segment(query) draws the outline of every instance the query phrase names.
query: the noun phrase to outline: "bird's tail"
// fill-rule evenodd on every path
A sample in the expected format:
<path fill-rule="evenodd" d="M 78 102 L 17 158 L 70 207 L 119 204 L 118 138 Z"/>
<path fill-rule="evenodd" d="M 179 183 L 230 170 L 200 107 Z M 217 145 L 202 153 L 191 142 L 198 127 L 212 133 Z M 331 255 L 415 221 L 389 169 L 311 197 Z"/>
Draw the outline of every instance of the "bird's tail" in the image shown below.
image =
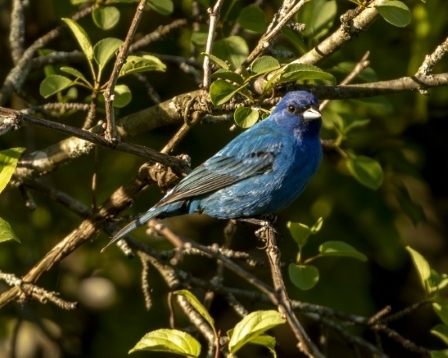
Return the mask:
<path fill-rule="evenodd" d="M 143 225 L 147 222 L 152 218 L 156 217 L 164 211 L 163 207 L 155 208 L 153 207 L 144 214 L 137 219 L 133 221 L 128 224 L 115 234 L 111 241 L 100 251 L 102 252 L 108 247 L 119 240 L 123 237 L 128 234 L 135 229 Z"/>

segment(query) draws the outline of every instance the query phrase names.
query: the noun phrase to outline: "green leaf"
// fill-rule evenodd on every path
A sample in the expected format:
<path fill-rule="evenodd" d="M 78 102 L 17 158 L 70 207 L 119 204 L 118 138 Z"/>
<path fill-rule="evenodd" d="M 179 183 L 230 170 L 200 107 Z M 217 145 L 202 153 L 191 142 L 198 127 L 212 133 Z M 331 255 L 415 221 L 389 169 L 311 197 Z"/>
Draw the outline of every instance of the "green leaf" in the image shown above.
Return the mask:
<path fill-rule="evenodd" d="M 214 327 L 214 321 L 207 310 L 197 298 L 190 291 L 186 290 L 179 290 L 172 292 L 177 295 L 182 295 L 193 307 L 208 323 L 212 329 L 216 337 L 215 325 Z"/>
<path fill-rule="evenodd" d="M 344 242 L 338 241 L 329 241 L 322 243 L 319 248 L 320 256 L 334 256 L 349 257 L 354 258 L 360 260 L 364 262 L 367 261 L 367 257 L 363 254 L 350 245 Z"/>
<path fill-rule="evenodd" d="M 45 98 L 47 98 L 52 95 L 72 85 L 74 81 L 64 76 L 58 75 L 52 75 L 47 77 L 41 82 L 39 90 L 40 94 Z"/>
<path fill-rule="evenodd" d="M 212 103 L 216 106 L 219 106 L 225 103 L 231 99 L 235 93 L 237 93 L 242 87 L 237 87 L 226 81 L 222 80 L 216 80 L 211 84 L 210 89 L 210 95 Z"/>
<path fill-rule="evenodd" d="M 343 127 L 343 131 L 345 134 L 347 133 L 353 129 L 362 127 L 366 126 L 370 123 L 370 119 L 365 119 L 363 120 L 356 120 L 352 122 L 344 128 Z"/>
<path fill-rule="evenodd" d="M 288 271 L 291 282 L 297 287 L 302 290 L 308 290 L 314 287 L 317 283 L 319 279 L 319 272 L 317 268 L 313 266 L 309 265 L 298 265 L 291 263 L 288 267 Z"/>
<path fill-rule="evenodd" d="M 301 249 L 307 244 L 308 238 L 311 234 L 316 234 L 321 228 L 323 224 L 323 217 L 319 217 L 313 226 L 309 227 L 307 225 L 299 223 L 288 221 L 287 226 L 293 238 L 298 244 L 300 249 Z"/>
<path fill-rule="evenodd" d="M 297 18 L 297 22 L 306 24 L 305 30 L 303 33 L 304 36 L 309 38 L 318 39 L 326 34 L 332 26 L 337 13 L 337 6 L 336 1 L 317 0 L 306 2 L 299 12 Z"/>
<path fill-rule="evenodd" d="M 435 302 L 433 304 L 433 308 L 435 312 L 439 317 L 445 325 L 448 325 L 448 306 L 440 304 L 441 303 Z"/>
<path fill-rule="evenodd" d="M 241 10 L 239 15 L 236 21 L 242 26 L 244 30 L 256 33 L 264 33 L 267 29 L 265 13 L 259 6 L 253 5 L 249 5 Z"/>
<path fill-rule="evenodd" d="M 76 5 L 81 4 L 90 0 L 70 0 L 71 4 Z"/>
<path fill-rule="evenodd" d="M 325 72 L 319 68 L 313 65 L 304 64 L 300 64 L 294 63 L 286 66 L 282 73 L 280 77 L 280 82 L 290 82 L 304 80 L 314 80 L 316 79 L 329 81 L 335 84 L 336 80 L 332 74 Z"/>
<path fill-rule="evenodd" d="M 154 71 L 165 71 L 166 67 L 157 57 L 149 55 L 137 56 L 131 55 L 127 57 L 126 62 L 121 69 L 120 76 L 124 76 L 125 75 L 139 72 Z"/>
<path fill-rule="evenodd" d="M 323 218 L 321 217 L 319 217 L 316 222 L 310 229 L 310 230 L 312 234 L 317 234 L 315 233 L 319 232 L 322 227 L 323 223 Z"/>
<path fill-rule="evenodd" d="M 212 54 L 207 54 L 209 53 L 202 52 L 201 54 L 206 56 L 210 58 L 210 59 L 221 67 L 225 70 L 230 70 L 230 68 L 226 62 L 217 57 Z M 231 72 L 233 71 L 228 71 Z"/>
<path fill-rule="evenodd" d="M 413 201 L 411 197 L 407 188 L 403 186 L 397 188 L 396 192 L 396 196 L 397 200 L 401 207 L 404 213 L 410 218 L 414 225 L 415 225 L 426 220 L 426 216 L 424 210 L 421 205 Z"/>
<path fill-rule="evenodd" d="M 426 259 L 419 253 L 413 249 L 409 246 L 406 246 L 406 250 L 408 251 L 411 256 L 414 265 L 417 270 L 418 273 L 421 280 L 422 285 L 426 291 L 426 279 L 427 281 L 430 277 L 431 273 L 430 267 Z"/>
<path fill-rule="evenodd" d="M 231 334 L 228 346 L 230 352 L 234 354 L 243 346 L 262 334 L 266 331 L 274 327 L 285 323 L 285 321 L 282 317 L 279 312 L 272 310 L 266 311 L 256 311 L 251 313 L 242 319 L 234 328 L 231 332 Z"/>
<path fill-rule="evenodd" d="M 431 291 L 432 292 L 440 290 L 444 288 L 448 285 L 448 275 L 444 273 L 440 274 L 438 272 L 431 268 L 430 271 L 430 276 L 428 280 L 426 281 L 428 284 Z"/>
<path fill-rule="evenodd" d="M 64 66 L 60 68 L 61 71 L 72 75 L 77 79 L 80 79 L 84 81 L 85 83 L 90 85 L 90 84 L 83 74 L 81 72 L 74 68 L 66 66 Z"/>
<path fill-rule="evenodd" d="M 123 84 L 119 84 L 121 85 L 116 85 L 114 90 L 115 94 L 115 98 L 113 104 L 114 107 L 119 108 L 125 107 L 128 103 L 129 104 L 132 99 L 132 94 L 128 86 L 127 86 Z"/>
<path fill-rule="evenodd" d="M 1 217 L 0 220 L 0 243 L 3 242 L 10 241 L 12 240 L 20 243 L 20 241 L 13 231 L 9 223 L 3 219 Z"/>
<path fill-rule="evenodd" d="M 94 49 L 94 56 L 95 60 L 99 66 L 100 70 L 104 70 L 103 69 L 109 61 L 115 54 L 118 48 L 123 44 L 122 40 L 115 38 L 106 38 L 99 41 L 95 44 Z"/>
<path fill-rule="evenodd" d="M 206 45 L 206 44 L 208 37 L 208 32 L 204 32 L 198 31 L 197 32 L 193 32 L 191 36 L 191 42 L 196 46 L 200 48 L 204 48 Z"/>
<path fill-rule="evenodd" d="M 94 9 L 92 13 L 92 19 L 96 26 L 104 30 L 108 30 L 112 28 L 119 22 L 120 16 L 120 11 L 116 7 L 112 6 L 101 6 Z"/>
<path fill-rule="evenodd" d="M 247 57 L 249 53 L 249 49 L 247 43 L 242 37 L 238 36 L 231 36 L 224 39 L 218 40 L 213 43 L 213 54 L 219 58 L 227 61 L 234 67 L 232 68 L 237 68 Z"/>
<path fill-rule="evenodd" d="M 268 335 L 262 334 L 260 335 L 252 338 L 250 342 L 251 344 L 255 344 L 263 346 L 267 348 L 273 356 L 275 358 L 277 357 L 275 350 L 276 340 L 274 337 Z"/>
<path fill-rule="evenodd" d="M 236 83 L 240 85 L 244 85 L 244 80 L 242 76 L 232 71 L 227 70 L 223 69 L 219 69 L 210 76 L 213 78 L 217 78 L 226 79 Z"/>
<path fill-rule="evenodd" d="M 197 357 L 200 355 L 201 347 L 199 342 L 193 337 L 187 333 L 173 329 L 161 329 L 147 333 L 128 353 L 132 353 L 138 351 L 147 351 L 166 352 L 193 357 Z"/>
<path fill-rule="evenodd" d="M 22 154 L 26 149 L 21 147 L 15 147 L 17 148 L 12 148 L 0 151 L 0 193 L 2 192 L 9 182 L 12 176 L 15 171 L 18 161 Z"/>
<path fill-rule="evenodd" d="M 307 52 L 308 48 L 306 45 L 302 36 L 300 33 L 298 33 L 292 29 L 285 27 L 283 27 L 281 31 L 282 35 L 295 47 L 300 54 L 303 54 Z"/>
<path fill-rule="evenodd" d="M 274 58 L 270 56 L 261 56 L 254 61 L 251 66 L 251 71 L 256 74 L 259 75 L 273 71 L 281 67 L 278 61 Z"/>
<path fill-rule="evenodd" d="M 83 28 L 74 21 L 68 18 L 62 18 L 63 21 L 68 25 L 75 37 L 84 53 L 89 61 L 93 60 L 94 55 L 92 46 L 89 38 Z"/>
<path fill-rule="evenodd" d="M 234 120 L 237 125 L 243 128 L 248 128 L 252 126 L 257 122 L 259 118 L 259 114 L 258 110 L 250 108 L 244 107 L 239 107 L 235 110 L 234 115 Z"/>
<path fill-rule="evenodd" d="M 300 248 L 302 248 L 307 244 L 308 238 L 311 234 L 311 231 L 309 227 L 304 224 L 288 221 L 287 226 L 293 238 L 298 244 Z"/>
<path fill-rule="evenodd" d="M 430 332 L 439 338 L 444 341 L 444 343 L 448 345 L 448 326 L 444 324 L 438 324 L 432 328 Z"/>
<path fill-rule="evenodd" d="M 430 357 L 433 358 L 448 358 L 448 350 L 444 350 L 442 351 L 431 351 L 430 353 Z"/>
<path fill-rule="evenodd" d="M 352 176 L 362 184 L 371 189 L 378 189 L 381 185 L 383 181 L 384 175 L 380 164 L 376 161 L 368 157 L 362 156 L 352 156 L 352 155 L 347 158 L 346 164 L 348 169 Z"/>
<path fill-rule="evenodd" d="M 383 3 L 383 4 L 375 6 L 376 9 L 383 18 L 388 22 L 393 25 L 397 27 L 403 27 L 407 26 L 410 22 L 412 18 L 411 12 L 407 6 L 401 1 L 396 1 L 392 0 Z"/>
<path fill-rule="evenodd" d="M 148 7 L 163 15 L 168 15 L 172 13 L 174 8 L 174 5 L 172 0 L 148 0 L 147 3 L 147 7 Z"/>

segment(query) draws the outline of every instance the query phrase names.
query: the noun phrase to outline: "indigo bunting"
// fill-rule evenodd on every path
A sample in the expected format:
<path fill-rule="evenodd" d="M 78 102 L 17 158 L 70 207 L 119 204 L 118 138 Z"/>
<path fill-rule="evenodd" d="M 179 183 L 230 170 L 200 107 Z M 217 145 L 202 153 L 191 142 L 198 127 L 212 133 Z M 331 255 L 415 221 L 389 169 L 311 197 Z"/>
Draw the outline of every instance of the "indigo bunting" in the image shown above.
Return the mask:
<path fill-rule="evenodd" d="M 317 100 L 314 95 L 304 91 L 294 91 L 286 94 L 269 116 L 236 137 L 220 151 L 194 170 L 184 178 L 155 205 L 140 217 L 123 228 L 115 235 L 109 244 L 118 240 L 133 230 L 155 217 L 161 218 L 188 213 L 203 213 L 215 218 L 224 219 L 252 218 L 276 212 L 287 206 L 300 195 L 311 178 L 316 173 L 322 158 L 322 152 L 319 135 L 322 123 Z"/>

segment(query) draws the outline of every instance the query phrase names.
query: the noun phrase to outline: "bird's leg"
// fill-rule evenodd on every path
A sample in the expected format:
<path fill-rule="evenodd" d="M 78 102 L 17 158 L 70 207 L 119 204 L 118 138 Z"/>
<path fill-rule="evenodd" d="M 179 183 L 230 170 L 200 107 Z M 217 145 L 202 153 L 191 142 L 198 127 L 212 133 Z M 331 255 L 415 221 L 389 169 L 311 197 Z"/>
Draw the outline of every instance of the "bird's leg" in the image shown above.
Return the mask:
<path fill-rule="evenodd" d="M 264 241 L 266 240 L 266 233 L 268 229 L 273 230 L 280 238 L 280 234 L 274 225 L 277 220 L 277 216 L 271 214 L 267 214 L 262 216 L 258 218 L 242 218 L 234 220 L 239 223 L 248 223 L 260 226 L 260 228 L 255 231 L 255 235 L 259 238 Z"/>

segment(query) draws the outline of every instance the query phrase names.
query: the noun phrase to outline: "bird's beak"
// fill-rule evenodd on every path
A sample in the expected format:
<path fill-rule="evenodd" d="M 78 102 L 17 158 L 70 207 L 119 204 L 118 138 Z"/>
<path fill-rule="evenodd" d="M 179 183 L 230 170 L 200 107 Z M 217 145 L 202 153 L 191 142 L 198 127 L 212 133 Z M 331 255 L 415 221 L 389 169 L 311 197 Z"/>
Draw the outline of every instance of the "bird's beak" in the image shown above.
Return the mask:
<path fill-rule="evenodd" d="M 318 109 L 318 108 L 313 106 L 306 110 L 303 114 L 303 118 L 307 121 L 315 120 L 321 118 L 321 114 Z"/>

